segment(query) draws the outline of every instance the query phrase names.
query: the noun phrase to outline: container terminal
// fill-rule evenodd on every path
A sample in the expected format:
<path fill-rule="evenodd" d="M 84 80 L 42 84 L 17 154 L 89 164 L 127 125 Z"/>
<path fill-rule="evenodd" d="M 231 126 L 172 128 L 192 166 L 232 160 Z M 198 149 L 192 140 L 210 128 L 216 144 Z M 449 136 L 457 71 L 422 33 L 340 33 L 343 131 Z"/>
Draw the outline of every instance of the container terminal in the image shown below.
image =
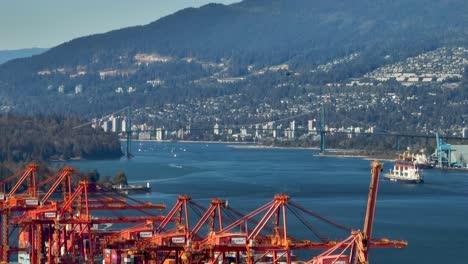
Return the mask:
<path fill-rule="evenodd" d="M 101 263 L 107 264 L 126 263 L 170 264 L 207 263 L 282 263 L 332 264 L 369 263 L 370 248 L 405 248 L 408 242 L 400 240 L 379 239 L 372 236 L 380 173 L 383 169 L 381 163 L 374 161 L 371 165 L 371 176 L 366 213 L 362 230 L 346 227 L 320 215 L 298 204 L 287 194 L 278 194 L 270 201 L 249 213 L 241 213 L 230 206 L 226 200 L 213 199 L 206 208 L 187 195 L 179 195 L 171 209 L 164 216 L 162 210 L 167 209 L 165 205 L 139 201 L 123 193 L 90 182 L 75 174 L 73 168 L 65 167 L 58 173 L 39 181 L 37 164 L 31 164 L 23 170 L 0 182 L 1 226 L 1 236 L 0 263 Z M 344 239 L 333 240 L 324 235 L 325 230 L 313 227 L 312 221 L 328 225 L 345 233 Z M 294 237 L 288 225 L 295 219 L 303 225 L 301 233 L 307 234 L 308 239 L 299 239 Z M 313 252 L 314 256 L 309 259 L 299 259 L 295 252 L 304 250 Z"/>

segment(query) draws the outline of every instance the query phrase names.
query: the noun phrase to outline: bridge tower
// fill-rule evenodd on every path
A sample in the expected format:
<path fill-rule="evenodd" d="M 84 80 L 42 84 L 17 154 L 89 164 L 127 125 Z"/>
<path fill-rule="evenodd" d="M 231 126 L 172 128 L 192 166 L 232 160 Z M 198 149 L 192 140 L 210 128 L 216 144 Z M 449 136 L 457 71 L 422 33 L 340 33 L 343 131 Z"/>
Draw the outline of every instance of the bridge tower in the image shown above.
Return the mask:
<path fill-rule="evenodd" d="M 322 105 L 321 110 L 321 119 L 320 136 L 320 153 L 324 153 L 325 151 L 325 117 L 324 108 Z"/>
<path fill-rule="evenodd" d="M 125 156 L 126 154 L 127 159 L 129 159 L 133 156 L 131 153 L 131 142 L 132 138 L 131 123 L 131 110 L 130 105 L 128 108 L 127 106 L 126 121 L 126 131 L 125 129 L 126 135 L 126 151 Z"/>

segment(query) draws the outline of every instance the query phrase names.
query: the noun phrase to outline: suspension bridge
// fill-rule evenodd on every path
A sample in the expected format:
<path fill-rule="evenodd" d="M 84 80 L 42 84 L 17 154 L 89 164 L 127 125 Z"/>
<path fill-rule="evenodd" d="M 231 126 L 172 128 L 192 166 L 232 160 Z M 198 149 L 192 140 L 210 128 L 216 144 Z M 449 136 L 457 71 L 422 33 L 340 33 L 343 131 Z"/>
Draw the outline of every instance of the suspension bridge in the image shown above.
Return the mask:
<path fill-rule="evenodd" d="M 258 138 L 281 138 L 278 134 L 282 129 L 285 131 L 289 129 L 289 135 L 285 138 L 290 139 L 298 138 L 302 135 L 311 135 L 319 138 L 320 153 L 326 153 L 326 139 L 332 136 L 363 137 L 393 138 L 393 148 L 399 152 L 404 142 L 411 147 L 416 140 L 424 140 L 424 145 L 428 145 L 430 141 L 434 140 L 435 144 L 437 143 L 436 134 L 415 134 L 396 132 L 378 128 L 372 129 L 372 131 L 341 130 L 333 128 L 329 128 L 326 124 L 324 107 L 317 111 L 313 111 L 258 123 L 242 124 L 243 125 L 220 126 L 216 124 L 210 127 L 190 123 L 186 127 L 179 121 L 170 122 L 173 124 L 180 123 L 179 127 L 172 129 L 173 133 L 178 131 L 182 131 L 186 134 L 197 134 L 210 133 L 219 135 L 219 140 L 223 140 L 222 135 L 228 136 L 233 134 L 232 130 L 238 130 L 249 138 L 254 142 Z M 131 149 L 132 141 L 136 139 L 140 139 L 142 134 L 146 134 L 148 139 L 163 140 L 163 136 L 157 134 L 162 132 L 162 128 L 143 128 L 132 124 L 134 112 L 130 107 L 126 107 L 117 111 L 99 118 L 95 118 L 91 121 L 78 126 L 73 129 L 77 129 L 84 126 L 93 125 L 97 128 L 101 122 L 107 122 L 112 118 L 119 117 L 123 118 L 121 129 L 117 131 L 114 126 L 112 131 L 120 133 L 124 136 L 126 141 L 125 154 L 128 159 L 132 157 Z M 319 126 L 313 128 L 307 127 L 298 127 L 276 128 L 266 124 L 276 124 L 289 121 L 313 114 L 320 116 Z M 442 136 L 438 136 L 445 141 L 452 140 L 465 142 L 468 138 L 453 136 Z M 357 123 L 361 125 L 371 127 L 372 125 L 353 120 L 347 117 L 342 117 L 352 122 Z M 177 136 L 166 139 L 175 140 L 183 140 L 185 136 Z M 223 138 L 227 141 L 227 138 Z"/>

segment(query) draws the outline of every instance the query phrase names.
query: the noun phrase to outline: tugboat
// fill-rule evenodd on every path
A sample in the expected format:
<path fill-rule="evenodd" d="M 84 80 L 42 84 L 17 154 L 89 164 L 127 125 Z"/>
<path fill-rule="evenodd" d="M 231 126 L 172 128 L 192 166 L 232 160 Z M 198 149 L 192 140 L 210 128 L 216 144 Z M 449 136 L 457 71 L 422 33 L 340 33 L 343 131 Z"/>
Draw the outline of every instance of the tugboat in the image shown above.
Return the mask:
<path fill-rule="evenodd" d="M 393 169 L 390 169 L 389 172 L 384 174 L 384 178 L 391 181 L 406 183 L 422 183 L 424 182 L 423 177 L 420 173 L 419 170 L 413 162 L 413 164 L 407 163 L 395 162 Z"/>

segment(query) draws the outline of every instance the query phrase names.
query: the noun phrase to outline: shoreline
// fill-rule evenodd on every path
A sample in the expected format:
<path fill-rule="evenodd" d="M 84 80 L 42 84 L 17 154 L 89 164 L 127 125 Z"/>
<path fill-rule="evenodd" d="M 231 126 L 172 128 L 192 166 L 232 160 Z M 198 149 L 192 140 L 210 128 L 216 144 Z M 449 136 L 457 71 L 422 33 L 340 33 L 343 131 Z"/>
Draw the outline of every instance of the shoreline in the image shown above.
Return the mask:
<path fill-rule="evenodd" d="M 205 141 L 197 140 L 199 141 L 183 140 L 157 140 L 153 139 L 145 140 L 134 140 L 132 139 L 133 142 L 155 142 L 174 143 L 200 143 L 207 144 L 205 143 L 224 144 L 240 144 L 238 145 L 247 144 L 252 144 L 254 143 L 246 142 L 236 142 L 216 141 Z M 126 142 L 126 139 L 119 139 L 119 141 Z"/>
<path fill-rule="evenodd" d="M 160 140 L 151 139 L 147 140 L 131 140 L 137 142 L 148 142 L 181 143 L 217 144 L 226 144 L 226 146 L 230 148 L 245 149 L 291 149 L 314 150 L 319 150 L 319 147 L 291 147 L 281 146 L 261 145 L 251 142 L 237 142 L 215 141 L 203 141 L 181 140 Z M 391 162 L 395 160 L 388 157 L 381 157 L 381 158 L 364 155 L 357 153 L 361 150 L 357 150 L 351 149 L 352 150 L 342 149 L 328 149 L 326 154 L 314 154 L 314 156 L 321 157 L 344 158 L 355 158 L 365 160 L 378 160 Z M 126 139 L 118 139 L 123 142 L 126 142 Z"/>
<path fill-rule="evenodd" d="M 260 145 L 256 145 L 253 143 L 249 143 L 251 144 L 240 145 L 242 144 L 236 145 L 226 145 L 231 148 L 248 149 L 306 149 L 319 150 L 319 148 L 315 147 L 292 147 L 274 146 Z"/>

